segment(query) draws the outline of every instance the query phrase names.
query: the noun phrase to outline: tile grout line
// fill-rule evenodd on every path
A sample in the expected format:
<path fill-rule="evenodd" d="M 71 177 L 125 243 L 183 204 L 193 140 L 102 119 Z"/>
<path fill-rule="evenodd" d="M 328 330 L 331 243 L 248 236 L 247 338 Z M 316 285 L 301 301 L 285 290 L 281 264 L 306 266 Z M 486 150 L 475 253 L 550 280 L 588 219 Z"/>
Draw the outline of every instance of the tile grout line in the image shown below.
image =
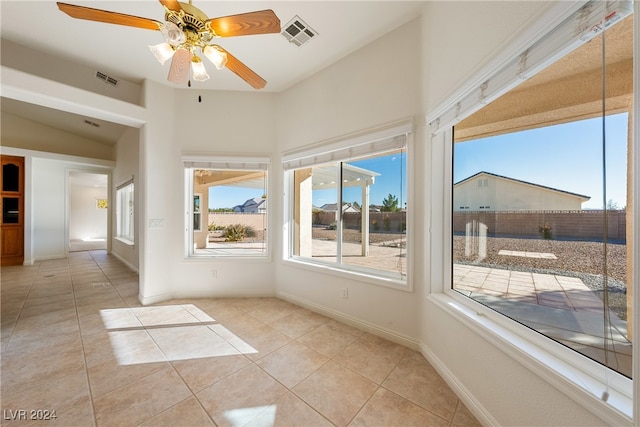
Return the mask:
<path fill-rule="evenodd" d="M 78 331 L 80 338 L 82 348 L 84 368 L 87 386 L 89 394 L 89 398 L 91 403 L 91 409 L 94 425 L 98 427 L 97 417 L 94 400 L 93 392 L 90 379 L 86 353 L 85 348 L 84 338 L 81 327 L 79 317 L 78 307 L 76 299 L 76 292 L 75 286 L 73 283 L 73 276 L 70 268 L 70 275 L 73 298 L 77 324 L 78 324 Z"/>
<path fill-rule="evenodd" d="M 261 366 L 257 364 L 257 361 L 250 360 L 255 366 L 261 370 L 275 381 L 282 385 L 289 393 L 291 393 L 316 413 L 326 420 L 331 424 L 335 426 L 335 424 L 303 398 L 292 389 L 311 376 L 332 360 L 332 358 L 327 357 L 327 360 L 321 364 L 321 365 L 308 375 L 303 378 L 290 388 L 272 375 Z M 271 352 L 260 359 L 258 361 L 263 359 L 281 348 L 294 342 L 304 346 L 326 357 L 326 356 L 307 346 L 306 344 L 298 342 L 297 339 L 292 339 L 290 342 Z M 318 328 L 323 325 L 319 325 L 302 335 L 303 336 Z M 283 397 L 281 396 L 275 400 L 277 400 Z"/>
<path fill-rule="evenodd" d="M 90 256 L 102 273 L 108 282 L 110 286 L 120 298 L 125 306 L 129 309 L 133 308 L 120 293 L 114 285 L 109 275 L 99 263 L 90 251 L 89 252 Z M 162 350 L 151 334 L 149 334 L 147 327 L 142 323 L 136 314 L 133 311 L 132 313 L 138 320 L 141 324 L 141 329 L 145 331 L 160 353 L 164 356 L 165 360 L 184 383 L 183 379 L 175 369 L 173 365 Z M 168 407 L 146 419 L 137 425 L 143 424 L 156 416 L 181 403 L 189 398 L 188 397 Z M 156 374 L 159 370 L 142 376 L 133 382 L 134 383 L 142 380 Z M 129 383 L 103 394 L 105 396 L 123 388 L 127 387 L 132 383 Z M 192 391 L 185 382 L 185 384 L 191 393 Z M 98 425 L 96 419 L 96 427 Z M 93 395 L 92 397 L 92 403 L 93 401 Z"/>
<path fill-rule="evenodd" d="M 23 300 L 17 315 L 16 316 L 12 329 L 11 329 L 9 338 L 5 347 L 2 353 L 7 350 L 10 346 L 14 333 L 16 327 L 20 319 L 28 298 L 33 288 L 34 279 L 33 278 L 29 280 L 29 288 Z M 38 273 L 40 268 L 40 263 L 38 266 Z M 1 361 L 1 356 L 0 359 Z"/>

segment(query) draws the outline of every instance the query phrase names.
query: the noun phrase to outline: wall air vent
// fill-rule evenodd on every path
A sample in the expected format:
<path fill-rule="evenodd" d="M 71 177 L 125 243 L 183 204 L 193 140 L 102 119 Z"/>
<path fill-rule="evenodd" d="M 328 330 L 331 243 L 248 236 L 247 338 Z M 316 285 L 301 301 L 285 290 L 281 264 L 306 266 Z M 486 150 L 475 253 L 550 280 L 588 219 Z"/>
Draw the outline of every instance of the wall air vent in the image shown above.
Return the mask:
<path fill-rule="evenodd" d="M 107 75 L 101 72 L 97 71 L 96 74 L 96 78 L 97 78 L 103 81 L 108 84 L 115 86 L 117 86 L 118 82 L 118 80 Z"/>
<path fill-rule="evenodd" d="M 284 26 L 281 33 L 289 42 L 294 44 L 297 46 L 301 46 L 310 40 L 319 34 L 314 30 L 306 23 L 296 15 L 289 23 Z"/>

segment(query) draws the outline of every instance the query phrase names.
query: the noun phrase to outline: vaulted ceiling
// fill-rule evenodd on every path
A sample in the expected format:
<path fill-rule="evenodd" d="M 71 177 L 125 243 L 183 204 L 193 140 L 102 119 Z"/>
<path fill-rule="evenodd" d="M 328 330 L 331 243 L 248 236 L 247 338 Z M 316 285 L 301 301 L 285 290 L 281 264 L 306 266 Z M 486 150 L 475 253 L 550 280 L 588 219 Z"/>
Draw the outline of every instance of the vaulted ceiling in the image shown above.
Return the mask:
<path fill-rule="evenodd" d="M 283 30 L 294 18 L 299 19 L 318 34 L 300 47 L 292 43 L 281 33 L 221 38 L 216 42 L 266 80 L 267 84 L 262 92 L 280 92 L 292 86 L 414 18 L 421 13 L 423 2 L 408 1 L 225 1 L 197 0 L 192 3 L 210 18 L 268 9 L 272 9 L 280 20 Z M 181 87 L 167 81 L 169 63 L 161 65 L 147 47 L 164 41 L 160 32 L 144 29 L 72 18 L 59 10 L 54 0 L 14 1 L 0 0 L 0 33 L 3 40 L 26 47 L 25 52 L 39 51 L 95 70 L 115 78 L 138 84 L 147 79 L 175 87 Z M 99 121 L 99 127 L 84 124 L 84 118 L 18 101 L 2 98 L 1 111 L 32 120 L 108 144 L 114 144 L 122 131 L 123 127 Z M 158 0 L 115 0 L 107 1 L 65 0 L 72 4 L 164 21 L 165 9 Z M 204 82 L 195 82 L 194 87 L 207 90 L 256 91 L 228 69 L 217 70 L 204 60 L 211 79 Z"/>

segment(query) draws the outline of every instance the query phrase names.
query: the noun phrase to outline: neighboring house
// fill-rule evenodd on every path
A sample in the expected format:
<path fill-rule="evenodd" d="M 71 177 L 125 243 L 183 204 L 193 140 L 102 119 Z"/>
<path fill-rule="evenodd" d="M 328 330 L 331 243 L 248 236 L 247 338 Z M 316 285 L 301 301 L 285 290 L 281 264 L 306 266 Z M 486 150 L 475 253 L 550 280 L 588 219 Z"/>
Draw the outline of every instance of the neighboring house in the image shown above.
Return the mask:
<path fill-rule="evenodd" d="M 360 212 L 360 208 L 357 206 L 350 203 L 344 203 L 342 209 L 343 213 L 356 213 Z M 337 212 L 337 203 L 328 203 L 330 204 L 325 204 L 320 207 L 319 209 L 325 212 Z"/>
<path fill-rule="evenodd" d="M 581 210 L 584 202 L 588 201 L 591 197 L 566 191 L 482 171 L 454 184 L 454 194 L 453 207 L 454 211 L 497 211 Z"/>
<path fill-rule="evenodd" d="M 245 201 L 242 205 L 238 205 L 232 208 L 234 212 L 245 213 L 266 213 L 267 209 L 267 198 L 252 198 L 254 199 L 249 199 Z"/>

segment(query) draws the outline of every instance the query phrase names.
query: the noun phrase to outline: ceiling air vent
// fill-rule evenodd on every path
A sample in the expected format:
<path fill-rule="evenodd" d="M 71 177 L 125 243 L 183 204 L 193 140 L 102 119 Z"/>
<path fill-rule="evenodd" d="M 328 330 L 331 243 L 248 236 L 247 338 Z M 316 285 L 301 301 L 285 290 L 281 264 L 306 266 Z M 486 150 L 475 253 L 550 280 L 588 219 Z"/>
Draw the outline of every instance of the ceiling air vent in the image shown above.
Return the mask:
<path fill-rule="evenodd" d="M 107 75 L 101 72 L 97 71 L 96 74 L 96 78 L 97 78 L 103 81 L 108 84 L 115 86 L 117 86 L 118 82 L 118 80 Z"/>
<path fill-rule="evenodd" d="M 294 44 L 298 46 L 301 46 L 310 40 L 314 37 L 318 35 L 318 33 L 296 15 L 290 22 L 283 27 L 284 28 L 281 33 L 289 42 Z"/>

